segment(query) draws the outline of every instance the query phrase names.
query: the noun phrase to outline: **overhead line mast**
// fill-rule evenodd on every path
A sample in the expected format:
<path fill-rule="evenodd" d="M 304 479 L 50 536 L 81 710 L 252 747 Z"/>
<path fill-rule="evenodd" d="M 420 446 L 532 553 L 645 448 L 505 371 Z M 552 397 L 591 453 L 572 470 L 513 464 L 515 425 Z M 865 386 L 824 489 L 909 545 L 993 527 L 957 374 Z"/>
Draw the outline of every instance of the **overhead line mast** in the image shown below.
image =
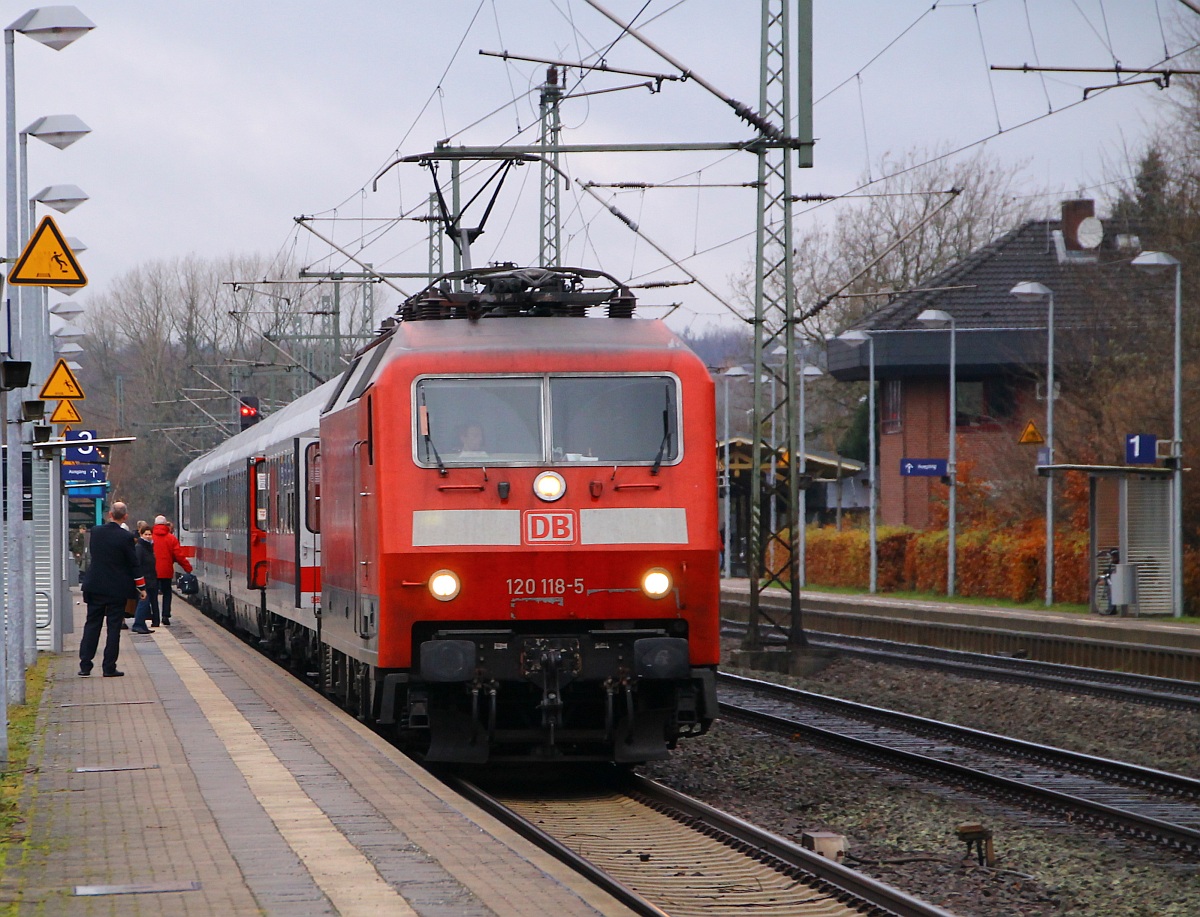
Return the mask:
<path fill-rule="evenodd" d="M 758 155 L 754 352 L 754 419 L 748 559 L 750 586 L 749 624 L 745 645 L 748 650 L 760 649 L 761 588 L 776 585 L 789 591 L 790 623 L 787 642 L 792 649 L 806 644 L 799 598 L 804 575 L 801 551 L 804 524 L 799 417 L 792 400 L 804 354 L 797 342 L 798 309 L 795 294 L 792 231 L 792 149 L 798 150 L 798 166 L 812 167 L 812 0 L 762 0 L 759 109 L 757 113 L 718 89 L 601 6 L 598 0 L 587 0 L 590 6 L 723 102 L 759 131 L 758 140 L 746 146 Z M 765 432 L 781 421 L 788 473 L 783 480 L 776 473 L 780 463 L 779 443 L 764 440 Z M 784 503 L 783 527 L 775 523 L 781 518 L 772 512 L 763 520 L 764 456 L 770 457 L 765 489 L 767 500 Z M 783 366 L 767 362 L 767 355 L 783 356 Z M 793 60 L 793 8 L 796 21 L 796 56 Z"/>
<path fill-rule="evenodd" d="M 759 600 L 765 586 L 783 587 L 789 594 L 788 646 L 794 649 L 807 644 L 802 625 L 800 591 L 804 578 L 802 553 L 804 517 L 801 472 L 804 459 L 800 446 L 799 405 L 792 402 L 804 356 L 803 339 L 799 338 L 794 273 L 792 162 L 790 149 L 764 145 L 758 149 L 754 367 L 753 381 L 755 434 L 753 443 L 748 554 L 750 604 L 745 649 L 753 651 L 761 648 L 760 617 L 767 617 Z M 781 125 L 786 136 L 793 131 L 793 62 L 800 90 L 798 131 L 801 140 L 811 139 L 811 0 L 763 0 L 759 106 L 763 117 Z M 787 458 L 786 477 L 779 477 L 779 443 L 765 436 L 780 424 Z M 812 167 L 812 145 L 799 145 L 799 166 Z M 792 3 L 797 11 L 798 56 L 792 59 Z M 763 514 L 764 490 L 769 506 L 784 505 L 783 515 Z M 764 477 L 764 457 L 768 470 Z"/>

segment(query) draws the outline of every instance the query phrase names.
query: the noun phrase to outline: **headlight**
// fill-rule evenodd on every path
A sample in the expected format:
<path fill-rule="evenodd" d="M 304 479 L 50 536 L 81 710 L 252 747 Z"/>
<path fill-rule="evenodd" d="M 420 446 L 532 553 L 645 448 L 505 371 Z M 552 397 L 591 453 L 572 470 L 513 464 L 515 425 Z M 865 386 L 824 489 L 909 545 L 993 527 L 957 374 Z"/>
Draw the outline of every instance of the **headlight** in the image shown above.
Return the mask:
<path fill-rule="evenodd" d="M 536 496 L 545 502 L 553 502 L 561 498 L 565 493 L 566 488 L 565 481 L 561 475 L 552 471 L 543 471 L 535 479 L 533 488 Z"/>
<path fill-rule="evenodd" d="M 450 601 L 458 595 L 461 585 L 458 576 L 450 570 L 439 570 L 430 577 L 428 583 L 429 590 L 433 597 L 441 601 Z"/>
<path fill-rule="evenodd" d="M 652 598 L 662 598 L 672 590 L 672 582 L 670 574 L 664 568 L 653 568 L 644 574 L 642 581 L 642 588 L 645 594 Z"/>

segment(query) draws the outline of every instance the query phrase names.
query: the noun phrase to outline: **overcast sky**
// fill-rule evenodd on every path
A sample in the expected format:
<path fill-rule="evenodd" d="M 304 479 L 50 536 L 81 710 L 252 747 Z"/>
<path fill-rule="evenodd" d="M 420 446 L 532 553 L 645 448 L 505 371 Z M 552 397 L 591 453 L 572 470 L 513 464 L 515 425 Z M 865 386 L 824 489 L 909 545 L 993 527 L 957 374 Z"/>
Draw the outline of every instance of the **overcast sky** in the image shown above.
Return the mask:
<path fill-rule="evenodd" d="M 78 0 L 96 30 L 60 52 L 16 36 L 17 129 L 46 114 L 76 113 L 94 132 L 64 152 L 30 140 L 30 192 L 55 183 L 77 183 L 92 199 L 57 222 L 89 247 L 79 256 L 91 285 L 76 297 L 85 302 L 126 271 L 151 260 L 244 253 L 278 254 L 319 269 L 354 268 L 292 220 L 301 214 L 344 219 L 315 221 L 313 227 L 355 251 L 381 218 L 420 212 L 432 187 L 428 171 L 410 164 L 395 168 L 373 193 L 372 178 L 396 156 L 428 151 L 441 138 L 474 145 L 536 140 L 537 92 L 545 66 L 480 56 L 480 49 L 567 60 L 591 59 L 618 38 L 619 29 L 581 0 L 337 0 Z M 840 193 L 854 188 L 882 154 L 920 147 L 955 149 L 980 141 L 1001 162 L 1026 161 L 1027 194 L 1042 193 L 1046 216 L 1076 193 L 1102 198 L 1127 149 L 1142 149 L 1171 92 L 1144 85 L 1108 91 L 1079 104 L 1083 87 L 1112 83 L 1112 75 L 991 73 L 987 65 L 1154 66 L 1186 47 L 1180 34 L 1197 16 L 1177 0 L 985 0 L 973 3 L 920 0 L 814 0 L 815 169 L 796 171 L 796 193 Z M 754 192 L 744 188 L 601 193 L 724 296 L 753 258 Z M 638 15 L 648 37 L 725 93 L 757 107 L 760 14 L 758 0 L 603 0 L 623 20 Z M 731 111 L 693 81 L 591 96 L 563 103 L 564 140 L 577 142 L 740 141 L 752 135 Z M 563 197 L 565 260 L 637 281 L 682 279 L 683 275 L 577 188 Z M 756 161 L 749 153 L 655 153 L 573 156 L 565 166 L 576 180 L 701 183 L 753 181 Z M 527 167 L 510 176 L 475 252 L 475 261 L 536 261 L 537 172 Z M 404 221 L 375 238 L 362 256 L 386 271 L 418 271 L 427 268 L 426 224 Z M 723 315 L 723 307 L 698 288 L 659 290 L 645 300 L 684 303 L 672 321 L 677 327 Z M 604 55 L 609 65 L 672 74 L 670 65 L 626 35 Z M 579 88 L 592 91 L 636 82 L 632 78 L 596 73 Z M 827 208 L 797 216 L 800 231 L 833 211 Z M 25 9 L 10 6 L 9 23 Z"/>

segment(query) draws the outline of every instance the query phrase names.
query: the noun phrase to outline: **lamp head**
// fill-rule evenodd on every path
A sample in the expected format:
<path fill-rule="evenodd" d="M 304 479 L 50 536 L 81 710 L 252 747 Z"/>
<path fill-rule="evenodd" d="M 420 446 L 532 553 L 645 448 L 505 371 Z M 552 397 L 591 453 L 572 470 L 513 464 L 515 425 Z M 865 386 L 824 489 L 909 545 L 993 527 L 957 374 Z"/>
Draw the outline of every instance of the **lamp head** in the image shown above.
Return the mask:
<path fill-rule="evenodd" d="M 35 137 L 59 149 L 64 149 L 89 133 L 91 129 L 76 115 L 54 115 L 41 117 L 27 127 L 22 133 Z"/>
<path fill-rule="evenodd" d="M 749 371 L 744 367 L 740 365 L 737 365 L 722 371 L 721 375 L 729 377 L 737 377 L 750 375 Z"/>
<path fill-rule="evenodd" d="M 49 6 L 29 10 L 18 19 L 8 26 L 8 30 L 19 32 L 55 50 L 60 50 L 69 45 L 95 27 L 93 23 L 76 8 L 72 6 Z"/>
<path fill-rule="evenodd" d="M 917 317 L 917 321 L 931 325 L 935 327 L 953 326 L 954 320 L 950 314 L 942 310 L 930 309 L 925 309 Z"/>
<path fill-rule="evenodd" d="M 48 186 L 33 196 L 33 200 L 43 204 L 61 213 L 66 213 L 89 199 L 88 195 L 77 186 L 68 184 Z"/>
<path fill-rule="evenodd" d="M 1010 293 L 1022 302 L 1035 302 L 1039 300 L 1053 295 L 1051 290 L 1044 285 L 1038 282 L 1027 282 L 1019 282 L 1011 289 Z"/>
<path fill-rule="evenodd" d="M 859 330 L 849 330 L 838 335 L 836 339 L 844 342 L 853 346 L 857 346 L 870 339 L 870 335 L 863 331 Z"/>
<path fill-rule="evenodd" d="M 82 313 L 85 309 L 81 304 L 64 300 L 50 307 L 49 311 L 53 314 L 64 319 L 69 319 Z"/>
<path fill-rule="evenodd" d="M 77 340 L 84 337 L 84 332 L 68 322 L 64 324 L 50 334 L 55 341 L 70 341 Z"/>
<path fill-rule="evenodd" d="M 1177 268 L 1180 263 L 1177 259 L 1166 253 L 1154 251 L 1144 251 L 1134 258 L 1131 263 L 1135 267 L 1151 275 L 1161 274 L 1170 268 Z"/>

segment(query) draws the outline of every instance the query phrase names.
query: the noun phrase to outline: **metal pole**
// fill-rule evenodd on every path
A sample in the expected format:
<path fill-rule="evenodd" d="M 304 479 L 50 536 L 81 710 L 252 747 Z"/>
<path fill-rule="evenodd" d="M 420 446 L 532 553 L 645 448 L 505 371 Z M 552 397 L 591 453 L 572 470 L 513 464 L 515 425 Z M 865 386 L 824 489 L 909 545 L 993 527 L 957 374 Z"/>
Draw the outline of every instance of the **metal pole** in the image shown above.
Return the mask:
<path fill-rule="evenodd" d="M 1183 512 L 1182 487 L 1182 436 L 1182 361 L 1181 352 L 1182 318 L 1181 287 L 1182 265 L 1177 260 L 1175 269 L 1173 400 L 1173 438 L 1172 451 L 1174 460 L 1173 477 L 1172 573 L 1173 585 L 1173 608 L 1175 618 L 1183 615 L 1182 566 Z"/>
<path fill-rule="evenodd" d="M 778 532 L 777 511 L 777 504 L 775 486 L 777 473 L 778 445 L 776 430 L 777 403 L 776 392 L 776 382 L 774 369 L 770 369 L 770 383 L 771 401 L 772 409 L 770 427 L 771 466 L 768 475 L 768 489 L 770 493 L 770 503 L 769 522 L 772 535 Z M 778 580 L 773 567 L 768 566 L 768 571 L 772 580 Z"/>
<path fill-rule="evenodd" d="M 729 377 L 725 376 L 724 381 L 724 455 L 723 461 L 725 484 L 723 515 L 724 521 L 724 569 L 723 574 L 726 579 L 731 578 L 731 531 L 730 527 L 731 517 L 731 489 L 729 431 L 729 398 L 730 390 Z"/>
<path fill-rule="evenodd" d="M 1047 464 L 1052 466 L 1054 462 L 1054 298 L 1053 291 L 1048 291 L 1048 343 L 1047 366 Z M 1046 532 L 1045 565 L 1046 573 L 1045 596 L 1045 606 L 1053 605 L 1054 589 L 1054 527 L 1053 504 L 1053 474 L 1048 470 L 1046 484 Z"/>
<path fill-rule="evenodd" d="M 0 443 L 3 447 L 3 459 L 8 478 L 6 492 L 8 508 L 13 508 L 12 497 L 13 492 L 12 475 L 13 464 L 9 459 L 9 414 L 8 410 L 9 392 L 0 392 Z M 11 588 L 14 581 L 15 565 L 13 553 L 12 522 L 13 512 L 4 515 L 4 531 L 6 552 L 5 583 L 6 589 Z M 0 689 L 0 764 L 7 765 L 9 757 L 7 726 L 8 719 L 7 702 L 7 691 Z M 0 646 L 0 686 L 6 685 L 7 664 L 4 649 Z"/>
<path fill-rule="evenodd" d="M 877 565 L 876 483 L 876 444 L 875 421 L 875 367 L 873 334 L 868 332 L 869 364 L 869 519 L 870 565 L 869 592 L 874 595 L 877 591 L 878 570 Z"/>
<path fill-rule="evenodd" d="M 559 79 L 559 69 L 552 65 L 547 71 L 540 98 L 541 126 L 540 142 L 543 148 L 541 168 L 541 201 L 539 243 L 539 265 L 545 267 L 561 264 L 560 243 L 560 173 L 559 164 L 560 154 L 551 148 L 558 144 L 561 135 L 560 102 L 564 88 Z M 565 70 L 562 74 L 562 84 L 566 81 Z"/>
<path fill-rule="evenodd" d="M 25 493 L 23 467 L 23 425 L 19 423 L 22 391 L 16 390 L 9 394 L 9 416 L 17 422 L 16 436 L 9 437 L 8 462 L 8 598 L 6 612 L 5 651 L 7 655 L 5 690 L 9 703 L 21 703 L 24 698 L 24 616 L 30 601 L 31 541 L 23 515 Z M 15 107 L 15 30 L 5 29 L 6 113 L 6 255 L 10 265 L 18 257 L 19 225 L 17 158 L 17 137 Z M 19 360 L 19 352 L 29 332 L 18 300 L 17 310 L 18 321 L 10 345 L 10 355 Z M 13 303 L 11 286 L 7 306 L 11 317 Z"/>
<path fill-rule="evenodd" d="M 807 487 L 802 478 L 799 487 L 799 516 L 798 585 L 802 587 L 806 586 L 806 539 L 807 517 Z M 806 431 L 805 408 L 805 371 L 807 367 L 803 353 L 799 362 L 799 424 L 798 437 L 799 441 L 798 470 L 800 475 L 806 475 Z"/>
<path fill-rule="evenodd" d="M 956 594 L 956 424 L 957 417 L 956 404 L 956 324 L 951 316 L 950 325 L 949 408 L 948 412 L 949 454 L 948 556 L 947 595 L 952 596 Z"/>

